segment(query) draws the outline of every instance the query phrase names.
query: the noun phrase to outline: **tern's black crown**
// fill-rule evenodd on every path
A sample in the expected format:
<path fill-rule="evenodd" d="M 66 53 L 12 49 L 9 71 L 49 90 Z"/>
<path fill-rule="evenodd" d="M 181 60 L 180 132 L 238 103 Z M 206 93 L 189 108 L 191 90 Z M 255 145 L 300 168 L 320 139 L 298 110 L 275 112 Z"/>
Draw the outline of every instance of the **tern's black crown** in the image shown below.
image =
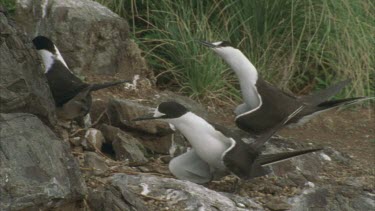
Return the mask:
<path fill-rule="evenodd" d="M 228 46 L 232 47 L 231 43 L 228 41 L 223 41 L 217 46 L 220 47 L 228 47 Z"/>
<path fill-rule="evenodd" d="M 165 102 L 161 103 L 158 107 L 158 111 L 165 114 L 166 115 L 162 117 L 164 118 L 176 118 L 180 117 L 188 112 L 188 110 L 182 105 L 176 102 L 170 101 L 169 102 Z"/>
<path fill-rule="evenodd" d="M 36 36 L 32 41 L 37 50 L 47 50 L 51 52 L 51 53 L 55 53 L 55 48 L 53 43 L 49 38 L 42 36 Z"/>

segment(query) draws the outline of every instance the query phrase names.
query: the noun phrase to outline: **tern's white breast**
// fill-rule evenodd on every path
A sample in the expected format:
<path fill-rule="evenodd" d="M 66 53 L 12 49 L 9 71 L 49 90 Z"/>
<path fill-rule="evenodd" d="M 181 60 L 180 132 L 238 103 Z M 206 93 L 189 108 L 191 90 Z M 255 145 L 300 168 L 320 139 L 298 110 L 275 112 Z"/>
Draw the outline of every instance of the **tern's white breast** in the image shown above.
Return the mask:
<path fill-rule="evenodd" d="M 226 169 L 222 162 L 221 157 L 224 151 L 226 151 L 230 145 L 229 139 L 222 134 L 222 133 L 218 131 L 203 119 L 196 115 L 190 112 L 186 113 L 186 114 L 179 118 L 167 120 L 172 124 L 186 137 L 200 158 L 206 162 L 211 166 L 224 170 Z"/>

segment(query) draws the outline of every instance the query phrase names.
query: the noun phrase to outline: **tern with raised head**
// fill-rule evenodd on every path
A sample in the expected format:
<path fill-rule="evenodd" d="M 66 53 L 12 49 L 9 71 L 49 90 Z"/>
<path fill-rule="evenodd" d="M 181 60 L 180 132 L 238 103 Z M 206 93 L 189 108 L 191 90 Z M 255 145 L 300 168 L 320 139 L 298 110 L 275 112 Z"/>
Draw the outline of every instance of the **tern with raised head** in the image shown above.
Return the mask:
<path fill-rule="evenodd" d="M 287 124 L 299 123 L 301 124 L 307 121 L 314 115 L 327 110 L 340 106 L 355 103 L 363 100 L 372 99 L 367 97 L 359 97 L 335 100 L 328 100 L 346 86 L 351 80 L 345 80 L 325 89 L 306 96 L 297 97 L 283 91 L 262 79 L 254 65 L 250 61 L 240 50 L 234 47 L 227 41 L 210 42 L 204 41 L 200 41 L 201 44 L 208 47 L 218 55 L 228 64 L 238 77 L 242 95 L 243 103 L 236 107 L 235 111 L 236 117 L 235 121 L 237 126 L 243 130 L 255 134 L 261 134 L 269 130 L 282 121 L 282 120 L 299 107 L 304 106 L 303 110 L 293 117 Z"/>

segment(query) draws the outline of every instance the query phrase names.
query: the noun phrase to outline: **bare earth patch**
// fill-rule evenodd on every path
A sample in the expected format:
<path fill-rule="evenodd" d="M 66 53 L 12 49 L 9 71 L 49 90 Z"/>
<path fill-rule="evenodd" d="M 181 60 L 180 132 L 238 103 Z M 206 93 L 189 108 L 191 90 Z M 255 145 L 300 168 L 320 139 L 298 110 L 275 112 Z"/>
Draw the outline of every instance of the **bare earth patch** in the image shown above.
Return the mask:
<path fill-rule="evenodd" d="M 364 168 L 375 169 L 375 116 L 374 107 L 362 108 L 352 109 L 348 108 L 344 109 L 335 109 L 321 114 L 315 117 L 309 122 L 302 126 L 295 128 L 286 128 L 279 132 L 280 135 L 286 138 L 290 138 L 301 141 L 305 141 L 325 146 L 329 146 L 341 152 L 348 154 L 356 163 Z"/>

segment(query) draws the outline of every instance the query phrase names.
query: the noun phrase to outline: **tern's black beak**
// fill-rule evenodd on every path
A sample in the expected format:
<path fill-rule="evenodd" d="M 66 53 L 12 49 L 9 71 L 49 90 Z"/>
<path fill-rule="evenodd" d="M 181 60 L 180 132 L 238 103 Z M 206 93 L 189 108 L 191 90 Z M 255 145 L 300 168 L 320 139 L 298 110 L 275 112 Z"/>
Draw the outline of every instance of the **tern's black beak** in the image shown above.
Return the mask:
<path fill-rule="evenodd" d="M 198 42 L 203 45 L 210 48 L 216 48 L 217 46 L 209 42 L 201 40 L 198 41 Z"/>
<path fill-rule="evenodd" d="M 159 119 L 162 117 L 154 117 L 153 114 L 146 114 L 148 115 L 141 116 L 131 120 L 133 121 L 137 121 L 150 120 Z"/>

